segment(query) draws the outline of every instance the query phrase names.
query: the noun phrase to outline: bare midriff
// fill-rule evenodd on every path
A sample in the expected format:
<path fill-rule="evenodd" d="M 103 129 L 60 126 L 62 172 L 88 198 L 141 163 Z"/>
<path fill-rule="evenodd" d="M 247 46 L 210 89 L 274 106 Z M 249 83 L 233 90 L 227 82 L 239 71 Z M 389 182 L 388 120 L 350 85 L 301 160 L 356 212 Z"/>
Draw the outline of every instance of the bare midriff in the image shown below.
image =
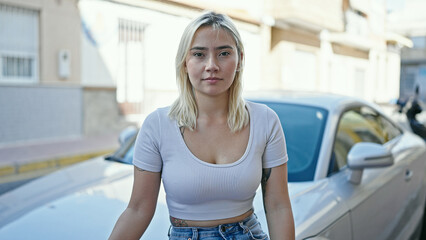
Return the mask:
<path fill-rule="evenodd" d="M 223 219 L 213 220 L 199 221 L 187 220 L 175 218 L 171 216 L 170 217 L 171 224 L 175 227 L 215 227 L 224 224 L 233 223 L 242 221 L 253 213 L 253 209 L 250 209 L 250 210 L 243 214 L 235 217 Z"/>

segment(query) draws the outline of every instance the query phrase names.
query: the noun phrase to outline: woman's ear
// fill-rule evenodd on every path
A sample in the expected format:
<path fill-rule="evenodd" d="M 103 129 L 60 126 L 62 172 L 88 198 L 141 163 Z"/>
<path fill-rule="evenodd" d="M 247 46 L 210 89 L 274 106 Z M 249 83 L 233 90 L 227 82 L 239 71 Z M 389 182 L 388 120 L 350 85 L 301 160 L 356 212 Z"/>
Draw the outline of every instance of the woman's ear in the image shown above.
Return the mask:
<path fill-rule="evenodd" d="M 240 71 L 241 64 L 243 60 L 244 55 L 243 52 L 238 53 L 240 54 L 239 58 L 240 57 L 238 62 L 236 71 Z"/>

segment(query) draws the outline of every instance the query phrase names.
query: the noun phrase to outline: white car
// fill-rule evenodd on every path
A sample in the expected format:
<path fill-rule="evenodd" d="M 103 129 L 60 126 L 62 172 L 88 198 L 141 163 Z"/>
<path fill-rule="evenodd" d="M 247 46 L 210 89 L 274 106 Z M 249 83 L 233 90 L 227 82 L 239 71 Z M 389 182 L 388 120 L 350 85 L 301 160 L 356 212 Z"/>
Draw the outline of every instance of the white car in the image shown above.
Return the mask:
<path fill-rule="evenodd" d="M 268 94 L 268 98 L 251 98 L 258 102 L 264 103 L 276 111 L 281 120 L 286 137 L 289 159 L 288 166 L 289 188 L 296 228 L 296 239 L 342 239 L 346 240 L 415 239 L 420 237 L 421 225 L 425 205 L 426 183 L 425 173 L 426 165 L 426 143 L 414 134 L 404 130 L 387 118 L 375 105 L 350 97 L 320 94 L 281 94 Z M 133 181 L 133 166 L 129 164 L 132 158 L 136 130 L 129 133 L 119 150 L 107 160 L 96 158 L 67 168 L 33 181 L 0 197 L 0 239 L 107 239 L 117 219 L 127 205 Z M 142 239 L 153 240 L 166 239 L 170 223 L 163 189 L 161 189 L 155 216 Z M 267 230 L 260 188 L 254 201 L 255 211 L 264 229 Z"/>

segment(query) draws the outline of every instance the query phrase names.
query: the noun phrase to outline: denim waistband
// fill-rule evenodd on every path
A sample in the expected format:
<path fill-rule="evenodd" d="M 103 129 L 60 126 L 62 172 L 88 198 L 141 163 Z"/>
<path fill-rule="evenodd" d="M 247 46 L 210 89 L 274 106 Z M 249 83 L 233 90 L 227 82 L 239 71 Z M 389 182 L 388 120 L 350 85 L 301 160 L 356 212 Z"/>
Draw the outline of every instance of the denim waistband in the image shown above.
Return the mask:
<path fill-rule="evenodd" d="M 172 226 L 170 227 L 168 235 L 174 237 L 178 237 L 196 239 L 203 239 L 203 237 L 221 237 L 218 239 L 228 239 L 227 235 L 228 236 L 243 234 L 252 235 L 252 230 L 261 231 L 260 224 L 257 219 L 257 217 L 253 212 L 250 216 L 239 222 L 223 224 L 213 227 L 176 227 Z M 259 238 L 262 239 L 267 239 L 267 235 L 263 233 L 266 238 Z M 237 238 L 235 239 L 241 239 Z M 242 239 L 246 238 L 241 238 Z"/>

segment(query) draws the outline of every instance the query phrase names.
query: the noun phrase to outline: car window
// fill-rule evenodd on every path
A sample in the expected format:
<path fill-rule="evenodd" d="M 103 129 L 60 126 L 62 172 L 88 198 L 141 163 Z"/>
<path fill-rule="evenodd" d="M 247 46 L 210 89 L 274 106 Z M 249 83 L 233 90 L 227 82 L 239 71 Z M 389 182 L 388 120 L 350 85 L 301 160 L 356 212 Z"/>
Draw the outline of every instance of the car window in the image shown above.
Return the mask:
<path fill-rule="evenodd" d="M 379 119 L 379 123 L 385 137 L 386 142 L 387 142 L 401 135 L 402 134 L 402 130 L 397 126 L 393 123 L 384 117 L 381 116 Z"/>
<path fill-rule="evenodd" d="M 402 131 L 383 116 L 372 109 L 367 107 L 360 107 L 351 109 L 343 113 L 340 119 L 336 136 L 334 142 L 333 149 L 329 169 L 329 174 L 336 172 L 347 165 L 347 156 L 353 145 L 359 142 L 371 142 L 381 144 L 383 144 L 402 134 Z"/>
<path fill-rule="evenodd" d="M 268 106 L 278 114 L 285 135 L 289 160 L 287 165 L 288 169 L 288 179 L 290 182 L 305 181 L 309 181 L 313 180 L 317 163 L 318 156 L 322 141 L 325 125 L 327 118 L 329 112 L 325 109 L 298 104 L 292 104 L 269 102 L 261 102 Z"/>

